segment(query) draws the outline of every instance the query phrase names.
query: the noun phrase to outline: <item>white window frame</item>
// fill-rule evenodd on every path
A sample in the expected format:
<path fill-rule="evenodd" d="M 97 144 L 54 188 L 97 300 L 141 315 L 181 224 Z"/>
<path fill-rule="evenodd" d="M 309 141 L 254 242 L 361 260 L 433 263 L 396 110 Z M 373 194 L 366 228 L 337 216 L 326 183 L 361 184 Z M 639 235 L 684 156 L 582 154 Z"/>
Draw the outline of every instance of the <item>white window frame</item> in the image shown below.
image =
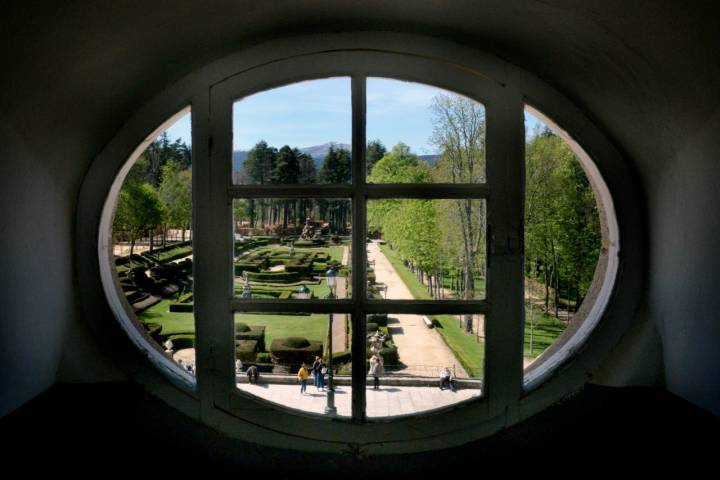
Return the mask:
<path fill-rule="evenodd" d="M 84 309 L 93 318 L 106 318 L 111 310 L 119 319 L 128 314 L 117 306 L 117 292 L 108 287 L 108 207 L 117 191 L 118 172 L 126 172 L 139 138 L 151 139 L 160 129 L 156 126 L 189 104 L 192 108 L 194 216 L 194 264 L 197 347 L 197 384 L 166 369 L 159 375 L 145 365 L 164 365 L 129 328 L 133 322 L 123 324 L 126 335 L 133 339 L 134 351 L 103 321 L 93 322 L 96 331 L 112 335 L 116 358 L 125 363 L 131 376 L 183 411 L 227 433 L 269 445 L 286 446 L 293 439 L 304 439 L 297 448 L 341 452 L 352 443 L 367 453 L 412 452 L 461 444 L 485 436 L 529 416 L 585 384 L 589 372 L 600 364 L 627 326 L 627 316 L 637 302 L 618 291 L 615 273 L 622 263 L 619 254 L 620 231 L 625 245 L 643 244 L 630 214 L 617 223 L 609 191 L 623 202 L 636 202 L 636 195 L 613 179 L 606 186 L 607 173 L 628 173 L 620 156 L 583 113 L 556 92 L 532 76 L 492 56 L 435 39 L 409 35 L 369 33 L 365 34 L 312 36 L 266 43 L 219 61 L 184 78 L 137 112 L 94 162 L 83 185 L 78 210 L 78 248 L 82 251 L 94 243 L 99 252 L 98 259 L 79 259 L 78 266 Z M 351 313 L 354 317 L 353 366 L 353 413 L 351 420 L 302 415 L 281 406 L 242 393 L 235 386 L 233 312 L 251 305 L 233 296 L 231 199 L 249 196 L 348 197 L 353 201 L 353 243 L 365 245 L 365 199 L 386 197 L 455 198 L 486 198 L 488 221 L 488 281 L 485 301 L 402 301 L 365 299 L 365 248 L 353 250 L 353 274 L 364 281 L 353 281 L 353 299 L 301 302 L 304 311 Z M 523 320 L 524 160 L 525 133 L 522 111 L 529 103 L 563 125 L 573 125 L 571 145 L 587 169 L 589 161 L 591 183 L 600 196 L 608 230 L 604 251 L 610 260 L 602 276 L 602 296 L 592 324 L 598 328 L 573 337 L 572 345 L 524 388 L 522 361 Z M 353 128 L 353 186 L 240 186 L 231 184 L 232 101 L 259 91 L 304 80 L 348 75 L 352 80 Z M 432 85 L 465 95 L 482 103 L 486 112 L 486 185 L 365 185 L 365 77 L 388 77 Z M 365 418 L 365 314 L 374 312 L 407 313 L 483 313 L 486 319 L 486 354 L 483 396 L 438 411 L 387 420 Z M 301 301 L 252 301 L 252 311 L 288 311 Z M 623 285 L 638 285 L 640 260 L 625 260 L 631 274 L 622 277 Z M 591 147 L 594 164 L 579 144 Z"/>

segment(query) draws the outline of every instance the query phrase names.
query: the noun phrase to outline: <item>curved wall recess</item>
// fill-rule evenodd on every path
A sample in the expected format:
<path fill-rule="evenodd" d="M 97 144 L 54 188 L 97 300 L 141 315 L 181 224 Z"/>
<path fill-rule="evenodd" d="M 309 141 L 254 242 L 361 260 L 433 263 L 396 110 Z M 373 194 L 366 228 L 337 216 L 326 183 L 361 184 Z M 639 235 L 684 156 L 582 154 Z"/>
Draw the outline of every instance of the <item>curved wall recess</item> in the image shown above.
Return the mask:
<path fill-rule="evenodd" d="M 638 213 L 629 208 L 638 203 L 627 169 L 612 145 L 578 108 L 532 75 L 481 52 L 427 37 L 368 32 L 300 37 L 265 43 L 218 61 L 183 78 L 140 109 L 95 160 L 83 183 L 78 210 L 78 252 L 99 251 L 100 255 L 77 256 L 83 306 L 99 338 L 109 339 L 108 351 L 131 377 L 177 409 L 230 435 L 269 445 L 340 453 L 352 448 L 368 455 L 426 451 L 462 444 L 492 434 L 533 414 L 582 387 L 626 329 L 637 301 L 629 292 L 639 291 L 643 258 L 619 255 L 619 238 L 625 251 L 637 251 L 641 246 Z M 383 422 L 369 422 L 359 413 L 350 421 L 299 415 L 264 401 L 239 394 L 234 388 L 232 310 L 243 306 L 232 299 L 231 234 L 225 243 L 216 241 L 216 234 L 229 228 L 229 169 L 212 167 L 229 161 L 231 152 L 231 101 L 261 90 L 298 81 L 340 75 L 353 77 L 353 107 L 363 109 L 365 76 L 381 76 L 425 83 L 451 90 L 482 102 L 487 107 L 488 202 L 494 273 L 503 280 L 488 288 L 486 390 L 482 397 L 441 411 Z M 137 348 L 141 339 L 129 340 L 112 317 L 122 316 L 107 285 L 107 254 L 108 205 L 113 202 L 112 193 L 142 139 L 151 138 L 161 125 L 188 105 L 192 107 L 193 141 L 196 310 L 198 339 L 197 388 L 177 377 L 173 383 L 152 364 L 163 366 L 163 360 Z M 523 388 L 522 353 L 522 247 L 508 247 L 522 230 L 523 109 L 527 103 L 553 119 L 579 155 L 601 201 L 606 218 L 608 259 L 593 323 L 562 351 Z M 363 124 L 353 128 L 354 157 L 361 159 L 365 143 Z M 350 302 L 339 306 L 351 312 L 363 312 L 364 306 Z M 357 407 L 364 402 L 364 393 L 357 391 L 352 399 Z M 355 379 L 359 387 L 365 378 Z"/>

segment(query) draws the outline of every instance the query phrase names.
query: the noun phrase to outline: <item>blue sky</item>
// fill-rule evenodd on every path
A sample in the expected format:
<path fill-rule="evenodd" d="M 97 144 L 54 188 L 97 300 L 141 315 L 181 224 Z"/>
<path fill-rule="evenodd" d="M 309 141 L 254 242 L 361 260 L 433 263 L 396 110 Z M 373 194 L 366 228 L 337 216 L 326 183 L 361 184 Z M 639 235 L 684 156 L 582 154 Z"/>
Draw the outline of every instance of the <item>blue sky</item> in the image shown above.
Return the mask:
<path fill-rule="evenodd" d="M 330 141 L 351 144 L 351 90 L 349 78 L 342 77 L 302 82 L 258 93 L 237 101 L 233 109 L 233 149 L 238 150 L 248 150 L 261 139 L 278 148 L 286 144 L 300 148 L 323 144 Z M 428 141 L 433 131 L 429 106 L 434 95 L 447 91 L 425 85 L 381 78 L 368 78 L 367 83 L 367 140 L 380 139 L 388 149 L 400 142 L 410 145 L 412 151 L 420 155 L 437 153 L 437 148 Z M 166 131 L 173 142 L 178 137 L 190 145 L 190 114 L 180 119 Z M 526 131 L 529 136 L 539 121 L 531 115 L 526 113 Z"/>

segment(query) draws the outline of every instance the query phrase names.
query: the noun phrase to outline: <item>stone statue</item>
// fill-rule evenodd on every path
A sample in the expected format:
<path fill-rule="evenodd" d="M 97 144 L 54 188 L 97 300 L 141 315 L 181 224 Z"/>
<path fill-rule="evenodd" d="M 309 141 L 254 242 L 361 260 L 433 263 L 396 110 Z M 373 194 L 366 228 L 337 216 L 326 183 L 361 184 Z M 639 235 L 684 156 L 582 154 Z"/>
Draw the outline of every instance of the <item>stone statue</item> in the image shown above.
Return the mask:
<path fill-rule="evenodd" d="M 312 224 L 310 217 L 306 217 L 306 222 L 303 228 L 303 230 L 300 236 L 301 239 L 306 240 L 312 239 L 315 233 L 315 229 L 313 225 Z"/>
<path fill-rule="evenodd" d="M 382 350 L 385 338 L 381 332 L 378 331 L 372 334 L 371 334 L 369 339 L 370 347 L 371 352 L 379 356 L 379 352 Z"/>
<path fill-rule="evenodd" d="M 243 276 L 244 282 L 242 294 L 242 298 L 252 298 L 252 296 L 251 289 L 249 284 L 248 273 L 247 271 L 243 271 Z"/>

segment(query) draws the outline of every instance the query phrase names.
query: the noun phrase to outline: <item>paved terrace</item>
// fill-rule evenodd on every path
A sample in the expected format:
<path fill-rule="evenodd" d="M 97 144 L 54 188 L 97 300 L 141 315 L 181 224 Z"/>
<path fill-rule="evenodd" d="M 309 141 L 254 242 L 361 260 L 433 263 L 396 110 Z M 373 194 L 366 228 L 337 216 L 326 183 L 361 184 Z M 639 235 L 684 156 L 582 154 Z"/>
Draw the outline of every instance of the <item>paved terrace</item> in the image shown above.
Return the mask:
<path fill-rule="evenodd" d="M 439 390 L 439 380 L 407 377 L 403 378 L 381 378 L 380 390 L 373 390 L 371 378 L 366 389 L 367 417 L 385 417 L 412 414 L 442 408 L 480 395 L 480 383 L 476 381 L 460 380 L 457 391 Z M 261 398 L 309 413 L 324 414 L 327 399 L 326 392 L 316 390 L 310 378 L 305 396 L 301 395 L 299 383 L 295 382 L 294 376 L 278 377 L 274 376 L 261 376 L 258 384 L 248 384 L 246 378 L 238 377 L 238 388 L 246 392 Z M 338 416 L 351 416 L 351 388 L 348 378 L 336 378 L 335 401 Z M 267 383 L 281 381 L 287 383 Z"/>

